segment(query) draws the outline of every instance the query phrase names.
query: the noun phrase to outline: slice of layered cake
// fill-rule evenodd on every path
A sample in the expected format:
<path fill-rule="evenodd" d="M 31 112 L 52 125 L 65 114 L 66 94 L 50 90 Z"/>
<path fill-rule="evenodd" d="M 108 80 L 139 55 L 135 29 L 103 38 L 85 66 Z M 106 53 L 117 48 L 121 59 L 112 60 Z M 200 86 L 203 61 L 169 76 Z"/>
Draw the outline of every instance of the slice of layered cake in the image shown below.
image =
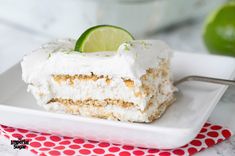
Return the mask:
<path fill-rule="evenodd" d="M 23 80 L 28 84 L 28 90 L 33 94 L 36 99 L 38 104 L 42 106 L 47 110 L 57 112 L 63 112 L 71 114 L 83 116 L 134 122 L 150 122 L 160 117 L 169 105 L 173 102 L 174 98 L 173 92 L 175 90 L 170 79 L 170 75 L 169 64 L 171 52 L 165 43 L 158 41 L 140 41 L 136 40 L 121 44 L 116 52 L 103 52 L 81 53 L 73 51 L 75 44 L 75 40 L 69 39 L 64 40 L 59 40 L 45 45 L 23 58 L 22 67 Z"/>
<path fill-rule="evenodd" d="M 28 90 L 33 94 L 36 99 L 38 104 L 42 106 L 47 110 L 56 112 L 60 112 L 89 117 L 135 122 L 150 122 L 160 117 L 165 110 L 174 100 L 174 93 L 175 89 L 170 80 L 170 71 L 169 66 L 171 51 L 166 44 L 160 41 L 134 40 L 131 34 L 122 28 L 108 25 L 102 25 L 89 28 L 81 35 L 77 41 L 71 39 L 59 40 L 47 44 L 36 50 L 32 53 L 24 57 L 21 64 L 23 80 L 28 84 Z"/>

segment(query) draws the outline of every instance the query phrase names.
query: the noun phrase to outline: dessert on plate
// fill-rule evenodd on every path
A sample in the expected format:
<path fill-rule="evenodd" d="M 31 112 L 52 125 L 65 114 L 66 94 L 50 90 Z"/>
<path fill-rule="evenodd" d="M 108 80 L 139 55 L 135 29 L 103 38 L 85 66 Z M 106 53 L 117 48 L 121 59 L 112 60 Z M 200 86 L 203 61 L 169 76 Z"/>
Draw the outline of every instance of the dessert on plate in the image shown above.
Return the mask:
<path fill-rule="evenodd" d="M 47 110 L 55 112 L 67 113 L 82 116 L 116 120 L 134 122 L 151 122 L 160 117 L 174 100 L 174 93 L 175 89 L 170 79 L 170 63 L 171 51 L 166 44 L 161 41 L 153 40 L 140 40 L 126 39 L 127 41 L 116 46 L 114 49 L 105 47 L 106 49 L 99 48 L 94 51 L 96 43 L 91 42 L 92 38 L 86 38 L 92 46 L 84 45 L 86 41 L 82 42 L 71 39 L 58 40 L 44 45 L 30 54 L 26 55 L 21 63 L 23 80 L 28 84 L 28 89 L 36 99 L 38 104 Z M 111 44 L 109 39 L 107 44 Z M 87 46 L 89 50 L 86 52 Z"/>

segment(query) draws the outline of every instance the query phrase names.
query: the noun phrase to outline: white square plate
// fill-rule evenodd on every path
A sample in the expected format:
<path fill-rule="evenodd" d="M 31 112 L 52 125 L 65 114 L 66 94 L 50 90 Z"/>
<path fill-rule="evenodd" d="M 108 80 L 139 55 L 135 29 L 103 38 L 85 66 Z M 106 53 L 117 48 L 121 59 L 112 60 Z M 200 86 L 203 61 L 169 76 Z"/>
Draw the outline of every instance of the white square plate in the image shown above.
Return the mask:
<path fill-rule="evenodd" d="M 45 111 L 37 105 L 31 94 L 26 92 L 26 86 L 21 79 L 21 70 L 19 64 L 17 64 L 9 70 L 0 75 L 0 112 L 1 124 L 28 129 L 36 131 L 52 133 L 67 136 L 76 136 L 92 140 L 109 141 L 107 142 L 126 144 L 144 147 L 161 148 L 175 148 L 184 145 L 194 138 L 208 118 L 210 114 L 225 91 L 227 87 L 222 85 L 210 84 L 199 82 L 187 82 L 179 86 L 180 93 L 177 97 L 177 101 L 172 105 L 160 119 L 150 124 L 140 123 L 130 123 L 91 118 L 87 118 L 71 115 L 51 113 Z M 178 52 L 175 52 L 172 61 L 172 68 L 174 80 L 189 75 L 199 75 L 215 77 L 219 78 L 232 79 L 234 75 L 235 66 L 235 62 L 234 58 Z"/>

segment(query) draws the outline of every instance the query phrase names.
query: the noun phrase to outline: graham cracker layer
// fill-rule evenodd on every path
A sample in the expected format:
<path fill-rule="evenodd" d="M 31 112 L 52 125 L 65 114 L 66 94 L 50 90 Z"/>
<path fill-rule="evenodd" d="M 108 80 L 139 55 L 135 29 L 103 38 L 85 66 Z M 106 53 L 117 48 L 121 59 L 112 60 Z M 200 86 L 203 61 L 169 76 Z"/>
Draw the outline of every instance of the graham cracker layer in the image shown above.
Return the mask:
<path fill-rule="evenodd" d="M 67 74 L 63 75 L 64 74 L 52 75 L 52 76 L 55 81 L 59 83 L 66 81 L 69 81 L 71 86 L 72 85 L 73 85 L 75 80 L 79 80 L 88 81 L 88 80 L 97 81 L 99 79 L 105 79 L 106 83 L 109 84 L 111 80 L 111 79 L 107 77 L 109 76 L 102 76 L 104 75 L 98 76 L 96 75 L 91 72 L 91 74 L 89 75 L 81 75 L 83 74 L 76 75 L 78 74 L 74 75 L 65 75 Z"/>
<path fill-rule="evenodd" d="M 66 105 L 76 105 L 80 106 L 85 105 L 89 105 L 99 107 L 103 107 L 109 105 L 114 105 L 119 106 L 123 108 L 129 108 L 134 107 L 134 103 L 132 102 L 127 102 L 122 100 L 116 99 L 109 99 L 109 98 L 102 100 L 91 99 L 81 100 L 77 100 L 75 101 L 71 99 L 54 98 L 52 99 L 47 103 L 49 104 L 55 102 L 56 102 Z"/>
<path fill-rule="evenodd" d="M 128 117 L 128 114 L 126 117 L 126 114 L 120 114 L 116 112 L 113 110 L 108 110 L 110 111 L 105 110 L 105 108 L 99 105 L 91 105 L 87 104 L 85 105 L 69 104 L 61 103 L 58 101 L 51 101 L 50 104 L 58 103 L 62 105 L 65 109 L 66 107 L 66 113 L 72 114 L 75 115 L 79 115 L 88 117 L 92 117 L 106 119 L 116 120 L 120 121 L 137 122 L 151 122 L 155 120 L 160 117 L 166 111 L 167 107 L 168 107 L 174 102 L 175 98 L 173 96 L 158 106 L 152 106 L 147 109 L 153 109 L 152 113 L 150 114 L 146 113 L 149 111 L 147 110 L 146 110 L 143 112 L 137 109 L 135 111 L 136 114 L 138 114 L 138 118 L 133 119 L 133 118 Z M 127 108 L 120 108 L 123 109 L 125 112 L 125 109 L 129 109 Z"/>
<path fill-rule="evenodd" d="M 111 105 L 118 106 L 125 109 L 131 108 L 135 108 L 136 107 L 134 103 L 118 99 L 112 99 L 108 98 L 103 100 L 91 99 L 91 98 L 83 100 L 77 100 L 75 101 L 71 99 L 57 98 L 52 98 L 51 100 L 46 103 L 49 104 L 55 102 L 62 104 L 66 106 L 76 105 L 78 106 L 82 106 L 86 105 L 98 107 L 104 107 L 108 105 Z M 145 109 L 140 112 L 142 112 L 146 111 L 148 108 L 152 106 L 154 102 L 154 98 L 157 96 L 155 95 L 151 97 L 147 103 L 146 107 Z"/>

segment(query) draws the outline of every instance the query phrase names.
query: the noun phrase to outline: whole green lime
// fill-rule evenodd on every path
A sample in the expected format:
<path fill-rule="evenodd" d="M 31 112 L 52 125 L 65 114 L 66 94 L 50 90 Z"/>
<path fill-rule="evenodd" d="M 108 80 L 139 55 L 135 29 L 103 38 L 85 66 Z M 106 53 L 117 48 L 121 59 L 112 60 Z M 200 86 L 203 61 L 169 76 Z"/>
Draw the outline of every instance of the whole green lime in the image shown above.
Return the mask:
<path fill-rule="evenodd" d="M 234 1 L 225 4 L 210 14 L 207 18 L 204 25 L 203 37 L 205 44 L 210 52 L 212 53 L 224 55 L 233 56 L 235 57 L 235 3 Z"/>

